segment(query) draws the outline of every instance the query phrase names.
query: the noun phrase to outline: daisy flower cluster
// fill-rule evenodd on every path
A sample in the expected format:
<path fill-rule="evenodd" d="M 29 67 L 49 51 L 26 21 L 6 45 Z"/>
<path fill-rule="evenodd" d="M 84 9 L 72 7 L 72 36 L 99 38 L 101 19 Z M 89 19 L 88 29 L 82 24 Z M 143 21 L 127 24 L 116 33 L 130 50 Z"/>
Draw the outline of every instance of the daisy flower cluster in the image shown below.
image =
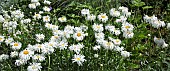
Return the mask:
<path fill-rule="evenodd" d="M 30 67 L 29 65 L 27 69 L 29 71 L 40 71 L 42 67 L 40 62 L 43 62 L 46 58 L 45 56 L 54 52 L 54 47 L 58 47 L 55 45 L 58 43 L 51 41 L 40 44 L 30 45 L 30 44 L 23 50 L 20 49 L 23 48 L 22 43 L 18 41 L 14 41 L 14 39 L 12 37 L 8 36 L 4 36 L 0 35 L 0 43 L 6 43 L 6 45 L 10 47 L 12 50 L 10 54 L 11 55 L 8 55 L 4 54 L 0 55 L 0 61 L 2 61 L 11 58 L 17 58 L 19 59 L 15 60 L 15 65 L 18 66 L 24 65 L 30 63 Z M 43 7 L 43 11 L 35 12 L 33 13 L 34 14 L 33 16 L 29 18 L 25 18 L 24 12 L 20 9 L 13 8 L 13 6 L 11 6 L 10 11 L 4 11 L 3 9 L 3 15 L 0 15 L 1 20 L 0 21 L 3 25 L 3 30 L 7 30 L 9 34 L 10 33 L 13 33 L 15 37 L 16 35 L 14 34 L 21 34 L 22 31 L 17 30 L 17 27 L 21 27 L 25 30 L 28 31 L 27 28 L 28 28 L 27 26 L 31 24 L 29 23 L 38 23 L 37 20 L 43 20 L 44 23 L 49 23 L 50 21 L 50 16 L 46 14 L 45 15 L 45 16 L 42 15 L 43 13 L 50 12 L 51 8 L 49 6 L 51 2 L 46 0 L 43 1 L 43 2 L 45 6 Z M 29 9 L 30 7 L 30 10 L 35 9 L 39 6 L 41 5 L 39 1 L 40 0 L 31 0 L 31 2 L 28 6 Z M 35 34 L 37 43 L 38 42 L 41 42 L 41 40 L 44 40 L 45 36 L 46 35 L 40 34 Z M 32 13 L 33 12 L 29 12 L 31 13 L 32 15 Z M 32 60 L 32 64 L 31 62 Z"/>
<path fill-rule="evenodd" d="M 92 27 L 94 31 L 95 36 L 97 44 L 93 48 L 93 50 L 98 50 L 102 47 L 103 47 L 108 50 L 114 50 L 120 52 L 123 57 L 128 57 L 130 56 L 130 52 L 124 51 L 124 47 L 122 46 L 121 45 L 121 40 L 117 38 L 118 39 L 111 38 L 113 37 L 109 37 L 108 36 L 109 40 L 106 40 L 105 33 L 102 31 L 107 30 L 110 32 L 114 35 L 119 36 L 123 31 L 123 37 L 128 38 L 133 38 L 134 33 L 133 32 L 133 28 L 134 28 L 132 24 L 131 24 L 126 21 L 127 19 L 131 14 L 131 12 L 128 12 L 128 8 L 126 7 L 119 7 L 119 10 L 117 10 L 114 8 L 113 8 L 108 12 L 110 12 L 110 16 L 113 17 L 117 18 L 115 22 L 121 24 L 122 24 L 121 30 L 118 29 L 120 28 L 115 28 L 115 26 L 110 24 L 109 24 L 105 26 L 103 25 L 105 24 L 101 24 L 101 23 L 107 23 L 107 22 L 109 18 L 106 13 L 100 13 L 97 17 L 100 22 L 101 22 L 99 25 L 99 23 L 94 23 L 92 26 Z M 96 20 L 96 16 L 94 14 L 90 14 L 90 13 L 89 9 L 82 9 L 81 12 L 82 15 L 86 17 L 84 18 L 89 21 L 93 21 L 95 22 Z M 98 57 L 96 53 L 95 56 L 96 57 Z"/>
<path fill-rule="evenodd" d="M 77 27 L 69 25 L 68 25 L 64 27 L 64 30 L 62 30 L 58 29 L 58 26 L 47 23 L 45 24 L 47 25 L 45 25 L 47 29 L 51 29 L 53 31 L 53 35 L 50 39 L 50 42 L 56 43 L 54 44 L 55 46 L 53 47 L 60 48 L 58 49 L 63 50 L 69 48 L 70 51 L 73 51 L 77 54 L 75 54 L 73 59 L 72 59 L 74 64 L 75 61 L 80 67 L 84 61 L 87 61 L 83 58 L 85 58 L 85 56 L 80 54 L 81 53 L 81 49 L 85 46 L 84 45 L 80 43 L 76 44 L 71 44 L 73 45 L 68 46 L 68 42 L 67 39 L 72 38 L 76 41 L 80 42 L 84 40 L 83 39 L 86 37 L 84 36 L 88 36 L 88 33 L 85 32 L 88 30 L 88 27 L 84 25 L 79 26 L 81 27 Z"/>
<path fill-rule="evenodd" d="M 144 20 L 144 21 L 152 25 L 153 28 L 157 28 L 157 29 L 161 27 L 165 27 L 166 26 L 165 22 L 160 20 L 154 15 L 150 17 L 151 16 L 146 15 L 145 14 L 143 18 Z"/>
<path fill-rule="evenodd" d="M 114 8 L 113 8 L 108 12 L 110 12 L 110 16 L 117 18 L 115 22 L 121 24 L 122 26 L 120 31 L 118 27 L 117 29 L 114 25 L 109 25 L 105 26 L 105 29 L 112 33 L 114 35 L 118 36 L 122 33 L 121 32 L 123 33 L 123 37 L 128 38 L 133 38 L 134 34 L 133 32 L 134 26 L 128 22 L 127 21 L 128 18 L 131 14 L 131 12 L 128 12 L 128 8 L 126 7 L 119 7 L 119 9 L 117 10 Z"/>
<path fill-rule="evenodd" d="M 3 25 L 3 30 L 9 31 L 7 32 L 10 33 L 16 33 L 16 29 L 18 25 L 22 25 L 18 23 L 22 21 L 19 20 L 24 20 L 24 23 L 30 23 L 30 19 L 24 19 L 24 12 L 23 12 L 19 9 L 17 10 L 12 10 L 8 11 L 2 10 L 3 15 L 0 15 L 0 19 L 1 19 L 0 23 L 4 24 Z"/>

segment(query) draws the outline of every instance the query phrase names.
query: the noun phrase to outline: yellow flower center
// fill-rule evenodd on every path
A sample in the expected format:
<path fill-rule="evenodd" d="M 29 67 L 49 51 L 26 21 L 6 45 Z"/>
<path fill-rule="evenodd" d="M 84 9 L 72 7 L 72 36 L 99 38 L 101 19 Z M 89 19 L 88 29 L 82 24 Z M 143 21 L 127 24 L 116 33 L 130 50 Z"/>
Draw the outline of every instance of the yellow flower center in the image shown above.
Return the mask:
<path fill-rule="evenodd" d="M 50 18 L 46 17 L 45 20 L 48 20 Z"/>
<path fill-rule="evenodd" d="M 116 42 L 118 43 L 119 41 L 117 38 Z"/>
<path fill-rule="evenodd" d="M 100 26 L 97 26 L 97 28 L 100 28 Z"/>
<path fill-rule="evenodd" d="M 14 43 L 14 46 L 18 46 L 19 44 L 18 43 Z"/>
<path fill-rule="evenodd" d="M 53 44 L 51 43 L 48 45 L 53 46 Z"/>
<path fill-rule="evenodd" d="M 79 38 L 81 35 L 81 33 L 78 32 L 77 35 Z"/>
<path fill-rule="evenodd" d="M 39 16 L 39 14 L 35 14 L 35 16 Z"/>
<path fill-rule="evenodd" d="M 102 15 L 101 18 L 106 18 L 106 16 Z"/>
<path fill-rule="evenodd" d="M 129 29 L 131 27 L 129 26 L 125 26 L 126 29 Z"/>
<path fill-rule="evenodd" d="M 63 44 L 60 46 L 64 46 L 64 44 Z"/>
<path fill-rule="evenodd" d="M 37 57 L 38 58 L 40 58 L 39 54 Z"/>
<path fill-rule="evenodd" d="M 58 36 L 54 36 L 54 38 L 58 39 Z"/>
<path fill-rule="evenodd" d="M 111 42 L 108 42 L 107 45 L 110 46 L 111 44 Z"/>
<path fill-rule="evenodd" d="M 57 33 L 58 33 L 58 30 L 53 31 Z"/>
<path fill-rule="evenodd" d="M 38 44 L 38 48 L 41 48 L 43 46 L 39 45 Z"/>
<path fill-rule="evenodd" d="M 61 20 L 65 20 L 64 16 L 63 18 L 62 16 Z"/>
<path fill-rule="evenodd" d="M 4 39 L 0 37 L 0 41 Z"/>
<path fill-rule="evenodd" d="M 30 53 L 29 52 L 28 50 L 24 50 L 23 53 L 24 54 L 26 55 Z"/>
<path fill-rule="evenodd" d="M 80 61 L 81 59 L 80 58 L 76 58 L 76 60 Z"/>
<path fill-rule="evenodd" d="M 36 66 L 32 66 L 32 69 L 36 69 Z"/>

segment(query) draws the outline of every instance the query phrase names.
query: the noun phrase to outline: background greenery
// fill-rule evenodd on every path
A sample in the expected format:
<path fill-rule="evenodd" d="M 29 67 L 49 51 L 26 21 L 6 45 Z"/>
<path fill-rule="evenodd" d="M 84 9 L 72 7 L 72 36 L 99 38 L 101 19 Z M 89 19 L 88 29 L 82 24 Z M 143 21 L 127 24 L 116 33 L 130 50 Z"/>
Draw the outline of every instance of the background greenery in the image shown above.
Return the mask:
<path fill-rule="evenodd" d="M 128 19 L 133 25 L 137 26 L 134 31 L 135 35 L 134 38 L 130 39 L 123 40 L 123 42 L 128 42 L 128 44 L 126 44 L 126 50 L 130 52 L 132 52 L 132 56 L 130 58 L 122 59 L 120 54 L 113 51 L 99 50 L 101 51 L 96 52 L 92 50 L 89 51 L 89 48 L 86 48 L 82 50 L 84 51 L 88 51 L 84 53 L 87 61 L 81 66 L 80 67 L 75 64 L 73 64 L 70 58 L 73 55 L 69 55 L 67 54 L 68 50 L 64 51 L 57 50 L 55 54 L 49 55 L 45 62 L 42 62 L 43 70 L 44 71 L 48 70 L 49 71 L 103 71 L 136 71 L 170 71 L 170 48 L 162 48 L 156 47 L 155 43 L 153 43 L 153 39 L 155 35 L 156 36 L 163 37 L 168 44 L 170 44 L 170 35 L 169 31 L 165 28 L 161 28 L 162 30 L 158 32 L 157 31 L 157 30 L 153 28 L 149 25 L 143 21 L 143 17 L 145 14 L 150 15 L 150 16 L 154 14 L 155 15 L 160 19 L 164 20 L 166 22 L 170 22 L 170 1 L 168 0 L 50 0 L 52 1 L 53 13 L 55 13 L 55 17 L 54 17 L 53 21 L 55 20 L 62 15 L 66 15 L 70 24 L 74 24 L 78 26 L 79 24 L 77 23 L 83 23 L 89 26 L 88 23 L 83 21 L 85 19 L 82 17 L 80 17 L 80 10 L 84 8 L 87 8 L 91 10 L 95 14 L 99 14 L 100 12 L 104 12 L 108 13 L 110 9 L 114 7 L 117 8 L 120 6 L 125 6 L 129 8 L 133 15 L 130 19 Z M 13 64 L 15 62 L 11 61 L 16 59 L 10 59 L 5 62 L 1 62 L 0 65 L 0 70 L 3 71 L 27 71 L 24 69 L 26 69 L 28 65 L 19 67 L 19 68 Z M 22 4 L 27 5 L 27 0 L 0 0 L 1 6 L 0 8 L 8 9 L 11 5 L 12 4 L 17 4 L 15 5 L 22 8 L 26 8 Z M 2 46 L 1 48 L 0 46 L 0 53 L 7 53 L 11 51 L 3 48 L 6 46 Z M 91 33 L 89 34 L 93 37 L 87 37 L 84 42 L 93 42 L 94 40 L 87 40 L 93 38 L 95 34 Z M 30 40 L 27 42 L 25 42 L 25 44 L 30 43 L 35 44 L 34 40 L 30 38 L 31 39 L 22 39 L 19 41 Z M 46 36 L 50 36 L 53 34 L 45 31 L 50 31 L 44 28 L 44 32 Z M 93 57 L 95 53 L 99 53 L 100 57 L 99 58 L 95 58 Z M 23 34 L 20 38 L 29 37 L 27 33 L 26 32 L 24 36 Z M 93 44 L 86 43 L 87 47 L 91 47 Z M 56 25 L 64 26 L 67 24 L 58 24 L 56 21 Z M 32 34 L 39 32 L 40 31 L 36 31 L 31 33 Z M 150 37 L 146 35 L 151 34 L 151 37 Z M 68 42 L 73 43 L 73 40 Z M 44 39 L 47 41 L 49 38 Z M 161 36 L 159 34 L 159 32 L 161 32 Z M 113 56 L 111 57 L 107 57 L 111 55 Z M 89 30 L 88 32 L 93 32 Z M 36 28 L 34 29 L 38 29 L 40 28 Z M 33 31 L 35 30 L 31 30 L 29 31 Z M 92 31 L 92 28 L 88 28 L 91 29 Z M 29 35 L 32 36 L 33 38 L 33 35 Z"/>

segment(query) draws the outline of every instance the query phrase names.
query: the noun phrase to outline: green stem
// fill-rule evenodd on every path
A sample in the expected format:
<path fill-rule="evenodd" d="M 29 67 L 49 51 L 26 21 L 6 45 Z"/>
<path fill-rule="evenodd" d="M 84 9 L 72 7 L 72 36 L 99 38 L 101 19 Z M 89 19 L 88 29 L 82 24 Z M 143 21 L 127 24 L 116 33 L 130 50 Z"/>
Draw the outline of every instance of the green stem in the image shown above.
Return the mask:
<path fill-rule="evenodd" d="M 9 63 L 6 61 L 11 71 L 13 71 Z"/>
<path fill-rule="evenodd" d="M 49 60 L 48 58 L 49 61 L 48 62 L 48 71 L 50 71 L 50 55 L 48 55 Z"/>

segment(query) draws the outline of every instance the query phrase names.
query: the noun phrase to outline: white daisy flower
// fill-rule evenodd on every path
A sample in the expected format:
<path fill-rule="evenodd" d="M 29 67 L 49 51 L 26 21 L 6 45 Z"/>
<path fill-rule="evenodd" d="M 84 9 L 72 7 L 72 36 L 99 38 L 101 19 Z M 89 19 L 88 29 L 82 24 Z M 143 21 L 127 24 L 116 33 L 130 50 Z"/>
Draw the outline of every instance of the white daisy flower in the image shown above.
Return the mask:
<path fill-rule="evenodd" d="M 61 17 L 58 18 L 59 22 L 66 22 L 67 20 L 65 16 Z"/>
<path fill-rule="evenodd" d="M 106 25 L 108 26 L 105 26 L 105 29 L 113 33 L 115 30 L 115 26 L 110 25 Z"/>
<path fill-rule="evenodd" d="M 5 20 L 1 14 L 0 17 L 0 23 L 4 22 Z"/>
<path fill-rule="evenodd" d="M 82 9 L 81 12 L 82 16 L 89 15 L 90 13 L 89 9 Z"/>
<path fill-rule="evenodd" d="M 41 5 L 40 2 L 36 2 L 35 4 L 36 6 L 40 6 Z"/>
<path fill-rule="evenodd" d="M 128 18 L 124 16 L 120 16 L 120 19 L 116 19 L 117 24 L 118 22 L 125 23 L 127 19 Z"/>
<path fill-rule="evenodd" d="M 114 17 L 119 17 L 120 16 L 120 12 L 115 10 L 115 8 L 112 8 L 110 11 L 110 15 Z"/>
<path fill-rule="evenodd" d="M 22 43 L 18 42 L 13 42 L 10 44 L 12 49 L 14 50 L 18 50 L 22 47 Z"/>
<path fill-rule="evenodd" d="M 123 57 L 129 57 L 130 56 L 130 52 L 125 51 L 121 51 L 122 58 Z"/>
<path fill-rule="evenodd" d="M 123 32 L 123 37 L 128 38 L 133 38 L 134 34 L 133 32 L 127 31 L 128 32 Z"/>
<path fill-rule="evenodd" d="M 154 14 L 152 17 L 151 15 L 151 19 L 150 23 L 154 23 L 151 21 L 157 21 L 158 19 Z"/>
<path fill-rule="evenodd" d="M 131 14 L 131 12 L 128 12 L 124 14 L 126 15 L 124 16 L 129 17 Z"/>
<path fill-rule="evenodd" d="M 71 33 L 70 35 L 69 31 L 64 31 L 66 30 L 62 31 L 60 31 L 62 32 L 58 34 L 64 38 L 70 38 L 71 37 Z"/>
<path fill-rule="evenodd" d="M 124 50 L 124 47 L 115 46 L 114 50 L 120 52 Z"/>
<path fill-rule="evenodd" d="M 35 3 L 32 3 L 27 6 L 31 9 L 36 9 L 36 7 Z"/>
<path fill-rule="evenodd" d="M 19 53 L 19 57 L 24 60 L 29 60 L 30 58 L 31 57 L 32 57 L 34 53 L 35 52 L 28 49 L 26 49 L 24 50 Z"/>
<path fill-rule="evenodd" d="M 77 40 L 78 41 L 82 41 L 86 35 L 85 36 L 84 32 L 80 31 L 77 31 L 77 32 L 73 34 L 73 38 Z"/>
<path fill-rule="evenodd" d="M 43 44 L 36 44 L 33 46 L 33 50 L 38 52 L 42 52 L 42 51 L 45 47 L 45 45 Z"/>
<path fill-rule="evenodd" d="M 104 43 L 104 39 L 96 39 L 96 42 L 101 45 L 105 44 Z"/>
<path fill-rule="evenodd" d="M 98 58 L 99 55 L 98 54 L 94 54 L 94 57 L 97 58 Z"/>
<path fill-rule="evenodd" d="M 43 22 L 50 22 L 50 16 L 46 15 L 48 16 L 43 16 Z"/>
<path fill-rule="evenodd" d="M 90 15 L 87 15 L 86 20 L 93 21 L 96 19 L 96 16 L 92 14 L 88 14 Z"/>
<path fill-rule="evenodd" d="M 33 17 L 35 19 L 41 19 L 42 18 L 41 14 L 35 13 Z"/>
<path fill-rule="evenodd" d="M 65 36 L 63 35 L 62 35 L 62 31 L 57 29 L 56 30 L 52 30 L 53 32 L 52 31 L 53 35 L 60 35 Z"/>
<path fill-rule="evenodd" d="M 49 12 L 50 10 L 50 8 L 46 6 L 44 6 L 43 9 L 44 11 Z"/>
<path fill-rule="evenodd" d="M 21 66 L 22 65 L 27 64 L 27 60 L 19 59 L 15 61 L 15 65 L 17 66 Z"/>
<path fill-rule="evenodd" d="M 17 57 L 18 56 L 18 52 L 16 51 L 14 51 L 10 53 L 10 57 Z"/>
<path fill-rule="evenodd" d="M 105 49 L 111 49 L 112 50 L 115 46 L 112 42 L 108 41 L 104 41 L 103 45 Z"/>
<path fill-rule="evenodd" d="M 12 12 L 11 11 L 12 17 L 14 17 L 18 19 L 20 19 L 24 17 L 24 12 L 21 12 L 20 10 L 16 10 Z M 16 23 L 17 23 L 17 22 L 16 21 Z"/>
<path fill-rule="evenodd" d="M 93 50 L 98 50 L 102 47 L 99 45 L 97 45 L 93 47 Z"/>
<path fill-rule="evenodd" d="M 61 41 L 58 46 L 60 49 L 61 50 L 67 49 L 68 43 L 67 41 Z"/>
<path fill-rule="evenodd" d="M 0 35 L 0 43 L 4 41 L 5 40 L 4 36 Z"/>
<path fill-rule="evenodd" d="M 95 32 L 101 32 L 105 29 L 103 29 L 103 24 L 98 24 L 94 23 L 94 25 L 92 27 Z"/>
<path fill-rule="evenodd" d="M 27 50 L 28 49 L 32 51 L 36 51 L 35 48 L 36 50 L 35 45 L 28 44 L 27 46 Z"/>
<path fill-rule="evenodd" d="M 75 53 L 73 60 L 72 58 L 74 64 L 75 61 L 79 66 L 82 66 L 82 63 L 86 61 L 84 58 L 86 57 L 83 55 L 78 54 L 77 56 Z"/>
<path fill-rule="evenodd" d="M 53 30 L 58 30 L 58 27 L 60 27 L 56 25 L 52 25 L 51 28 Z"/>
<path fill-rule="evenodd" d="M 60 40 L 61 40 L 61 36 L 57 35 L 55 35 L 51 37 L 50 40 L 50 41 L 57 42 Z"/>
<path fill-rule="evenodd" d="M 32 65 L 31 63 L 29 67 L 28 65 L 27 71 L 41 71 L 42 65 L 41 67 L 41 63 L 32 63 Z"/>
<path fill-rule="evenodd" d="M 159 29 L 157 28 L 164 27 L 165 27 L 165 22 L 163 21 L 158 20 L 154 21 L 154 23 L 152 25 L 153 27 Z"/>
<path fill-rule="evenodd" d="M 107 19 L 108 21 L 108 15 L 107 17 L 106 13 L 102 13 L 98 15 L 98 19 L 104 23 L 106 23 Z"/>
<path fill-rule="evenodd" d="M 114 33 L 116 36 L 120 35 L 121 34 L 120 30 L 115 30 Z"/>
<path fill-rule="evenodd" d="M 122 32 L 133 31 L 133 27 L 134 29 L 133 25 L 128 23 L 126 23 L 122 24 L 122 25 L 121 29 L 122 27 Z"/>
<path fill-rule="evenodd" d="M 21 20 L 21 23 L 27 24 L 31 22 L 31 19 L 23 19 L 25 20 Z"/>
<path fill-rule="evenodd" d="M 5 60 L 9 59 L 9 55 L 3 54 L 1 55 L 0 56 L 0 62 L 4 61 Z"/>
<path fill-rule="evenodd" d="M 87 31 L 88 29 L 89 28 L 85 25 L 81 25 L 80 27 L 82 31 Z"/>
<path fill-rule="evenodd" d="M 44 12 L 43 11 L 39 11 L 39 14 L 43 14 Z"/>
<path fill-rule="evenodd" d="M 46 4 L 50 5 L 52 3 L 50 1 L 44 0 L 44 4 Z"/>
<path fill-rule="evenodd" d="M 57 46 L 57 42 L 49 41 L 51 42 L 46 42 L 45 45 L 45 47 L 56 47 Z"/>
<path fill-rule="evenodd" d="M 143 19 L 148 23 L 151 21 L 151 17 L 147 16 L 149 15 L 144 15 Z"/>
<path fill-rule="evenodd" d="M 44 40 L 45 36 L 42 34 L 36 34 L 36 41 L 39 42 L 42 40 Z"/>
<path fill-rule="evenodd" d="M 74 32 L 74 26 L 67 25 L 66 27 L 65 25 L 64 31 L 67 31 L 68 34 L 73 34 Z"/>
<path fill-rule="evenodd" d="M 31 58 L 35 61 L 40 61 L 41 62 L 45 60 L 45 56 L 41 54 L 36 54 Z"/>
<path fill-rule="evenodd" d="M 114 39 L 113 41 L 116 46 L 119 46 L 121 44 L 121 40 L 119 39 Z"/>
<path fill-rule="evenodd" d="M 98 39 L 104 39 L 105 35 L 104 37 L 105 34 L 101 32 L 102 33 L 95 33 L 95 38 Z"/>
<path fill-rule="evenodd" d="M 45 47 L 42 51 L 43 54 L 50 54 L 54 52 L 54 48 L 52 47 Z"/>
<path fill-rule="evenodd" d="M 84 46 L 83 44 L 77 43 L 79 44 L 75 45 L 74 44 L 69 47 L 69 49 L 77 53 L 78 54 L 79 54 L 81 50 Z"/>
<path fill-rule="evenodd" d="M 128 12 L 128 8 L 123 6 L 118 8 L 120 9 L 118 10 L 121 10 L 123 14 L 127 13 Z"/>
<path fill-rule="evenodd" d="M 36 3 L 40 0 L 31 0 L 32 3 Z"/>
<path fill-rule="evenodd" d="M 170 30 L 170 23 L 167 23 L 167 29 Z"/>
<path fill-rule="evenodd" d="M 52 29 L 52 27 L 53 25 L 49 23 L 45 23 L 45 27 L 48 29 Z"/>

